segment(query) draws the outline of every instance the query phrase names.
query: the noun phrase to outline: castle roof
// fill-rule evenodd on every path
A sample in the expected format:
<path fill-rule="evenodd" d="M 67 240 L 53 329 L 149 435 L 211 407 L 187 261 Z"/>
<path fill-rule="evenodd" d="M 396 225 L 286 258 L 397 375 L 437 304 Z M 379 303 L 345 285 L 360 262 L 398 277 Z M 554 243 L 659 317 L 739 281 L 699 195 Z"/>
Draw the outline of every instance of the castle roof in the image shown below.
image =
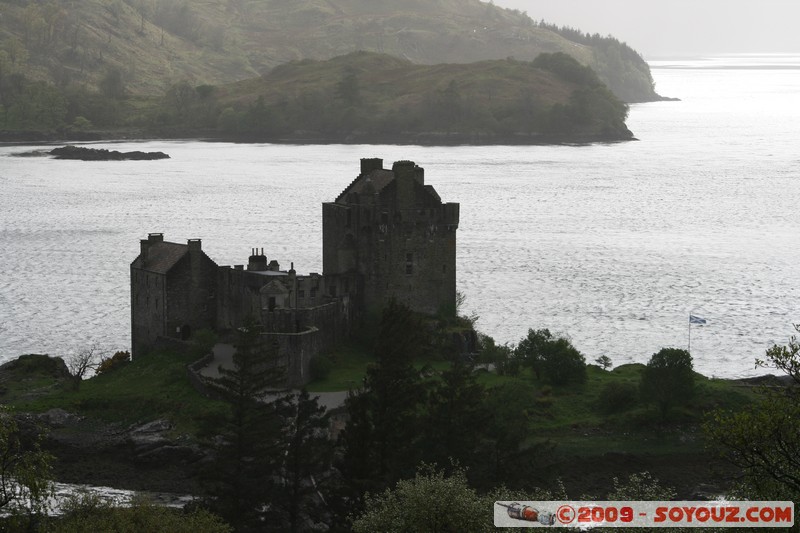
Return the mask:
<path fill-rule="evenodd" d="M 408 179 L 412 182 L 411 191 L 417 202 L 429 206 L 437 206 L 443 203 L 433 187 L 424 183 L 424 170 L 416 165 L 413 161 L 396 161 L 391 170 L 382 168 L 382 159 L 362 159 L 362 171 L 357 178 L 352 181 L 336 199 L 334 203 L 341 204 L 356 204 L 361 203 L 361 198 L 378 196 L 384 199 L 393 197 L 397 193 L 398 181 Z"/>
<path fill-rule="evenodd" d="M 394 180 L 395 176 L 393 171 L 384 169 L 377 169 L 360 175 L 336 198 L 336 202 L 341 202 L 345 200 L 348 194 L 355 193 L 360 195 L 365 194 L 374 194 L 380 192 Z"/>
<path fill-rule="evenodd" d="M 159 273 L 165 274 L 171 270 L 189 251 L 189 245 L 168 242 L 158 242 L 148 246 L 145 259 L 141 253 L 133 262 L 132 267 Z"/>

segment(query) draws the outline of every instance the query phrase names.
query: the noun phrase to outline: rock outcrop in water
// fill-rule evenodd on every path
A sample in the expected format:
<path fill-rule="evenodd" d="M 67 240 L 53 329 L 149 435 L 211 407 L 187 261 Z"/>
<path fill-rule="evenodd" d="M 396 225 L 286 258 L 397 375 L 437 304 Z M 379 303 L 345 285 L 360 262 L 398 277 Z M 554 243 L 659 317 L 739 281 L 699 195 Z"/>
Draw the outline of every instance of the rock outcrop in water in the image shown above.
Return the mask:
<path fill-rule="evenodd" d="M 51 150 L 49 154 L 54 155 L 56 159 L 68 159 L 88 161 L 110 161 L 133 160 L 156 160 L 169 158 L 170 156 L 162 152 L 150 152 L 134 151 L 128 152 L 110 151 L 106 149 L 102 149 L 79 147 L 71 145 L 62 147 Z"/>

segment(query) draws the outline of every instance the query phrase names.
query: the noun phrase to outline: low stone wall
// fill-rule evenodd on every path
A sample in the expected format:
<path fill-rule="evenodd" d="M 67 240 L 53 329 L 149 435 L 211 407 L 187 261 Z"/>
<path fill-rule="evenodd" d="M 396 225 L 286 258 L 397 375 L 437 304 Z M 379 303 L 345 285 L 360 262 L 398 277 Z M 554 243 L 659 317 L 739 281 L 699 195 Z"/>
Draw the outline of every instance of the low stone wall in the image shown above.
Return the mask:
<path fill-rule="evenodd" d="M 310 362 L 312 358 L 319 354 L 322 348 L 323 341 L 319 328 L 311 327 L 305 331 L 297 333 L 282 333 L 270 332 L 262 334 L 268 342 L 277 341 L 279 353 L 286 358 L 287 386 L 291 388 L 302 387 L 310 381 Z"/>

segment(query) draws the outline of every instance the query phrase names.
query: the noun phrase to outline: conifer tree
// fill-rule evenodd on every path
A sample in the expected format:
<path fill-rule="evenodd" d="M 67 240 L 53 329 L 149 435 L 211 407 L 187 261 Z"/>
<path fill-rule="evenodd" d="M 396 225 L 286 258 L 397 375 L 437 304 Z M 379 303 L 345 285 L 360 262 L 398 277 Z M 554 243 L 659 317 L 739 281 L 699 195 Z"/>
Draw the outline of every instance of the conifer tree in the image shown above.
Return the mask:
<path fill-rule="evenodd" d="M 420 453 L 418 444 L 420 432 L 421 410 L 424 404 L 426 391 L 419 373 L 412 364 L 415 356 L 420 354 L 424 346 L 424 330 L 417 317 L 406 307 L 392 300 L 382 314 L 375 350 L 378 362 L 368 369 L 362 390 L 351 393 L 346 402 L 349 420 L 342 436 L 345 451 L 344 455 L 343 472 L 355 491 L 353 496 L 358 497 L 365 491 L 382 490 L 399 479 L 413 475 Z"/>
<path fill-rule="evenodd" d="M 327 525 L 331 519 L 329 505 L 338 481 L 331 467 L 334 445 L 328 434 L 329 418 L 324 407 L 319 405 L 316 397 L 312 398 L 304 388 L 298 396 L 293 399 L 287 411 L 289 415 L 286 421 L 286 446 L 284 460 L 280 475 L 281 480 L 279 489 L 270 503 L 270 522 L 277 524 L 282 524 L 285 531 L 298 532 L 316 528 L 322 524 Z"/>
<path fill-rule="evenodd" d="M 214 385 L 219 394 L 230 406 L 230 413 L 220 422 L 216 461 L 205 477 L 207 491 L 211 497 L 210 507 L 235 527 L 237 531 L 260 531 L 264 529 L 265 508 L 277 489 L 276 481 L 284 451 L 284 418 L 286 414 L 287 399 L 281 397 L 267 401 L 267 391 L 284 385 L 284 369 L 278 356 L 277 348 L 271 341 L 262 339 L 260 327 L 250 322 L 238 331 L 233 358 L 234 369 L 220 368 L 220 377 L 214 380 Z"/>
<path fill-rule="evenodd" d="M 481 448 L 486 445 L 487 431 L 492 425 L 492 415 L 487 406 L 488 391 L 476 381 L 471 366 L 460 360 L 455 360 L 450 369 L 443 372 L 440 379 L 434 386 L 429 397 L 423 442 L 424 446 L 426 463 L 435 464 L 440 468 L 448 469 L 455 464 L 466 468 L 470 474 L 477 474 L 487 462 Z"/>

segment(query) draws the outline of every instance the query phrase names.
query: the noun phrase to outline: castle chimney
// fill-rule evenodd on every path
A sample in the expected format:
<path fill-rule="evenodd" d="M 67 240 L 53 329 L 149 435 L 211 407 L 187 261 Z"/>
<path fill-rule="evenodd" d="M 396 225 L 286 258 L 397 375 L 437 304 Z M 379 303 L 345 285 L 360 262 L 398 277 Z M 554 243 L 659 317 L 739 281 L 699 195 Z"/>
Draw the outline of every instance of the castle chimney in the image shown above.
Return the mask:
<path fill-rule="evenodd" d="M 414 202 L 414 185 L 416 170 L 416 165 L 411 161 L 396 161 L 392 168 L 397 186 L 398 207 L 401 209 L 408 209 L 412 207 Z"/>
<path fill-rule="evenodd" d="M 147 239 L 140 240 L 140 256 L 143 262 L 146 262 L 148 258 L 148 252 L 151 245 L 161 242 L 163 242 L 163 233 L 149 233 Z"/>
<path fill-rule="evenodd" d="M 149 242 L 149 241 L 145 239 L 141 239 L 143 240 L 140 240 L 140 256 L 142 261 L 146 263 L 148 254 Z"/>
<path fill-rule="evenodd" d="M 258 248 L 252 248 L 248 263 L 247 270 L 252 271 L 259 271 L 259 272 L 268 270 L 267 261 L 267 257 L 263 253 L 263 247 L 261 250 L 261 254 L 258 254 L 259 251 Z"/>
<path fill-rule="evenodd" d="M 383 160 L 379 158 L 361 158 L 361 174 L 367 174 L 375 170 L 381 170 L 383 167 Z"/>
<path fill-rule="evenodd" d="M 415 166 L 415 177 L 416 181 L 422 185 L 424 185 L 424 171 L 423 167 Z"/>
<path fill-rule="evenodd" d="M 201 251 L 202 249 L 201 243 L 201 239 L 188 239 L 187 243 L 189 248 L 189 252 L 192 253 L 197 253 Z"/>

